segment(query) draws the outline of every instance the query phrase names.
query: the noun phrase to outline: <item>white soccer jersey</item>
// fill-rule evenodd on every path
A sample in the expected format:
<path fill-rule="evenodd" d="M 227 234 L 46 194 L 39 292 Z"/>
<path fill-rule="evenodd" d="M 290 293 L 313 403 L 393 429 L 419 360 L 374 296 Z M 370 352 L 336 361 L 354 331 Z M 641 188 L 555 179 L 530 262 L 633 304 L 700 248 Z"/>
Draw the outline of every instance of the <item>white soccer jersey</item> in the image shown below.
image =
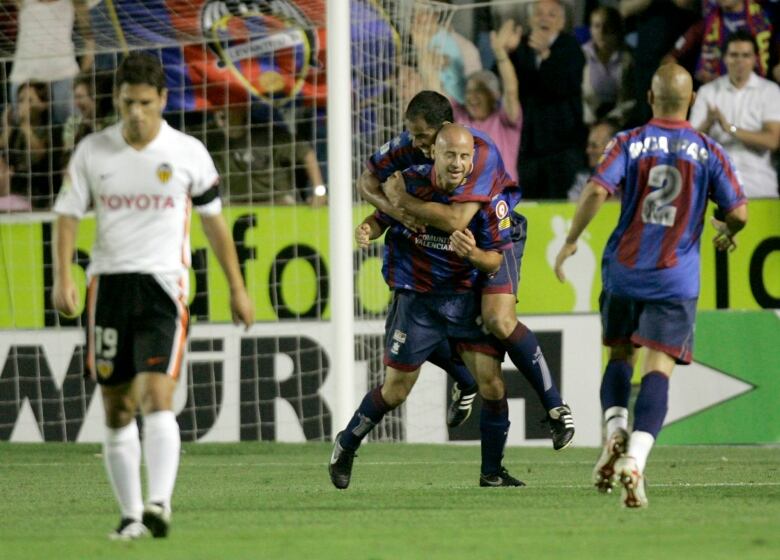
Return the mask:
<path fill-rule="evenodd" d="M 216 193 L 218 175 L 210 155 L 200 141 L 176 130 L 163 121 L 158 136 L 141 150 L 129 146 L 123 137 L 121 122 L 86 137 L 77 147 L 69 164 L 66 176 L 54 207 L 55 213 L 82 218 L 93 202 L 96 220 L 96 235 L 87 272 L 88 276 L 110 273 L 136 272 L 156 275 L 175 297 L 188 295 L 188 268 L 190 264 L 189 234 L 191 201 L 195 199 L 198 212 L 209 216 L 221 212 L 221 203 Z"/>

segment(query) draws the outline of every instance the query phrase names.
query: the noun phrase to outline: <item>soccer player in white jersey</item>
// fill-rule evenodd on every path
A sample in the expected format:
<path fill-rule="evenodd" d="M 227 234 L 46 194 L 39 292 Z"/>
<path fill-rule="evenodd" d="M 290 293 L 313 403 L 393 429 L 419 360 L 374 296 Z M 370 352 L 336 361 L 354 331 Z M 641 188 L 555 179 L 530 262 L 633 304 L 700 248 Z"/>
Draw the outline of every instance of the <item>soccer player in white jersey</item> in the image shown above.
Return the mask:
<path fill-rule="evenodd" d="M 189 226 L 191 206 L 199 212 L 205 234 L 228 280 L 233 321 L 250 327 L 255 317 L 241 274 L 234 246 L 221 213 L 217 173 L 207 150 L 199 141 L 170 127 L 161 116 L 168 97 L 161 63 L 150 54 L 129 54 L 117 70 L 114 95 L 121 122 L 86 137 L 76 148 L 54 210 L 56 214 L 53 304 L 64 315 L 74 315 L 79 308 L 78 292 L 70 272 L 79 220 L 92 204 L 96 218 L 96 237 L 87 274 L 87 370 L 101 386 L 107 426 L 103 452 L 108 475 L 121 511 L 121 524 L 108 537 L 121 541 L 145 536 L 166 537 L 169 528 L 172 496 L 179 462 L 180 436 L 172 402 L 188 331 Z M 144 420 L 143 449 L 147 471 L 148 496 L 144 507 L 140 474 L 141 446 L 135 418 L 139 408 Z"/>

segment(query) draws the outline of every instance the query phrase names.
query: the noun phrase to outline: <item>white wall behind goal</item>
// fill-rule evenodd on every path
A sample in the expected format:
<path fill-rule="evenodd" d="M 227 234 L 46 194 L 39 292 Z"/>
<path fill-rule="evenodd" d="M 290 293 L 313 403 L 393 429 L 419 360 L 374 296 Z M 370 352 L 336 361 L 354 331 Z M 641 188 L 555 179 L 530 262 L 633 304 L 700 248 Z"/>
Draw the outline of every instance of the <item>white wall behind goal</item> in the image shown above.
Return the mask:
<path fill-rule="evenodd" d="M 333 426 L 332 412 L 337 407 L 336 372 L 330 370 L 329 350 L 333 345 L 333 330 L 328 322 L 257 324 L 247 331 L 231 325 L 195 324 L 190 332 L 191 348 L 175 397 L 174 405 L 185 440 L 216 442 L 259 440 L 294 442 L 329 439 L 343 426 Z M 81 379 L 83 330 L 75 329 L 0 332 L 0 361 L 3 389 L 0 399 L 0 439 L 21 442 L 59 441 L 100 442 L 103 436 L 103 410 L 96 386 Z M 599 446 L 601 435 L 598 391 L 602 368 L 599 318 L 595 315 L 525 317 L 524 322 L 539 335 L 559 342 L 544 348 L 550 362 L 560 361 L 560 389 L 576 413 L 578 445 Z M 449 394 L 446 374 L 434 366 L 426 364 L 415 388 L 400 415 L 402 441 L 425 443 L 478 440 L 478 415 L 462 428 L 448 430 L 445 423 Z M 537 425 L 539 418 L 527 413 L 530 406 L 538 406 L 538 399 L 521 388 L 509 393 L 510 421 L 509 445 L 550 445 Z M 356 336 L 382 341 L 384 328 L 383 320 L 356 322 Z M 367 390 L 367 361 L 355 363 L 354 387 L 358 402 Z M 510 389 L 520 377 L 508 359 L 503 366 Z M 378 353 L 372 360 L 382 360 Z"/>

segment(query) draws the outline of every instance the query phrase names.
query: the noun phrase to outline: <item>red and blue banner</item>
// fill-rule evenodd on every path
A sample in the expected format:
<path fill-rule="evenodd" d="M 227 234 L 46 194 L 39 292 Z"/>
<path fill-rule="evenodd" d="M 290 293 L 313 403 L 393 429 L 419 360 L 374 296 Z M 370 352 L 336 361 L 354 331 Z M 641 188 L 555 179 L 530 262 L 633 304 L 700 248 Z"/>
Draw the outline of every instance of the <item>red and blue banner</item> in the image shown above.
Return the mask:
<path fill-rule="evenodd" d="M 295 100 L 314 106 L 324 106 L 326 96 L 325 21 L 325 0 L 276 0 L 256 1 L 214 0 L 106 0 L 92 8 L 93 27 L 113 30 L 114 36 L 97 34 L 98 45 L 154 50 L 159 53 L 165 66 L 169 92 L 168 110 L 200 110 L 232 103 L 242 103 L 251 98 L 279 105 Z M 382 83 L 382 73 L 392 73 L 399 43 L 394 28 L 380 8 L 368 0 L 353 0 L 351 4 L 353 69 L 359 74 L 377 76 Z M 95 21 L 110 22 L 110 26 L 94 26 Z M 372 45 L 364 45 L 368 37 Z"/>

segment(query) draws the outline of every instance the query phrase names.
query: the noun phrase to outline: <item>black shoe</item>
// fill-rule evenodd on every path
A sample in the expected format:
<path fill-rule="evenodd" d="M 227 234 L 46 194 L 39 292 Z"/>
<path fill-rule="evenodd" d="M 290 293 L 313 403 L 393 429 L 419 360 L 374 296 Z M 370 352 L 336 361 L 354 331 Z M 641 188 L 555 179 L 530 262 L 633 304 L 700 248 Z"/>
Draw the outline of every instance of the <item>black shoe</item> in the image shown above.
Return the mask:
<path fill-rule="evenodd" d="M 457 427 L 463 424 L 469 417 L 472 411 L 472 406 L 477 393 L 477 386 L 475 385 L 467 392 L 460 389 L 458 383 L 454 383 L 452 389 L 452 401 L 448 409 L 447 416 L 447 426 L 451 428 Z"/>
<path fill-rule="evenodd" d="M 166 509 L 162 503 L 148 503 L 144 509 L 142 519 L 143 524 L 148 528 L 154 538 L 164 538 L 168 536 L 171 515 L 170 510 Z"/>
<path fill-rule="evenodd" d="M 525 486 L 525 483 L 515 478 L 509 474 L 505 467 L 501 467 L 500 471 L 496 474 L 489 475 L 481 474 L 479 483 L 480 487 L 520 487 Z"/>
<path fill-rule="evenodd" d="M 574 421 L 571 409 L 565 402 L 560 406 L 552 409 L 548 411 L 548 415 L 543 421 L 548 423 L 551 431 L 554 450 L 558 451 L 564 449 L 572 442 L 575 432 Z"/>
<path fill-rule="evenodd" d="M 339 432 L 336 437 L 329 465 L 329 473 L 332 482 L 337 489 L 345 489 L 349 486 L 354 457 L 356 456 L 355 451 L 343 448 L 340 443 L 340 438 L 343 432 Z"/>

